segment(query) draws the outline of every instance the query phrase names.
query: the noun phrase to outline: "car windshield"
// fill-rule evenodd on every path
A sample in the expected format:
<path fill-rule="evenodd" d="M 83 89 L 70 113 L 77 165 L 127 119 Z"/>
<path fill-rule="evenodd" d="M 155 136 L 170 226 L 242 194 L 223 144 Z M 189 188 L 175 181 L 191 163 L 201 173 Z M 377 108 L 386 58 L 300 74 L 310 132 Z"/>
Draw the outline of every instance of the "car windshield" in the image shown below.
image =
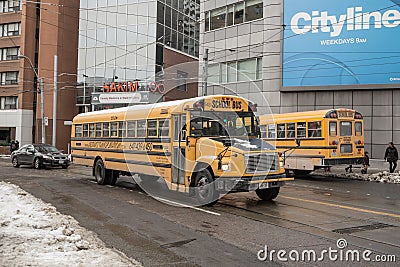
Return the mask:
<path fill-rule="evenodd" d="M 207 112 L 209 111 L 199 112 L 196 111 L 191 113 L 190 124 L 190 134 L 193 136 L 210 136 L 214 137 L 223 136 L 256 136 L 256 120 L 254 114 L 251 112 Z"/>
<path fill-rule="evenodd" d="M 35 149 L 41 153 L 57 153 L 60 151 L 57 148 L 49 145 L 34 145 Z"/>

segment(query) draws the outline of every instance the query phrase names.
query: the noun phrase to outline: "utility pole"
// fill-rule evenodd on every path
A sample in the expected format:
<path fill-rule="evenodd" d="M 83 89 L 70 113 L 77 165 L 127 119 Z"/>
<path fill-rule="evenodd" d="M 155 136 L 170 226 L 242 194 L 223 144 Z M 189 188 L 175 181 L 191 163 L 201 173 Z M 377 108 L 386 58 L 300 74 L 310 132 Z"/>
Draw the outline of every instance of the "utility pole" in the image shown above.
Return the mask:
<path fill-rule="evenodd" d="M 58 67 L 58 57 L 56 54 L 54 57 L 54 83 L 53 102 L 53 118 L 52 133 L 53 131 L 52 138 L 52 145 L 55 146 L 56 146 L 56 139 L 57 121 L 57 85 Z"/>
<path fill-rule="evenodd" d="M 204 72 L 203 90 L 203 96 L 207 96 L 208 92 L 207 91 L 208 87 L 207 89 L 208 83 L 207 85 L 208 73 L 208 66 L 209 52 L 209 48 L 205 49 L 205 54 L 203 58 L 204 60 L 204 69 L 203 74 Z"/>
<path fill-rule="evenodd" d="M 42 128 L 41 126 L 42 143 L 44 144 L 46 143 L 45 132 L 45 128 L 44 111 L 44 78 L 39 78 L 40 82 L 40 86 L 41 102 L 41 122 Z"/>

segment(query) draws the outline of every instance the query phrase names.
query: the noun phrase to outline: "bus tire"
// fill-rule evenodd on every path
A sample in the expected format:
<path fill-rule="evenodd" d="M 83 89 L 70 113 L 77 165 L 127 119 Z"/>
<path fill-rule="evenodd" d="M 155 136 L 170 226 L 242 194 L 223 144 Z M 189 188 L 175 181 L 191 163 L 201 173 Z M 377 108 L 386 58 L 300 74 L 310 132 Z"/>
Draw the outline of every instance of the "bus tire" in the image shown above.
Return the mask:
<path fill-rule="evenodd" d="M 117 171 L 113 170 L 112 172 L 111 170 L 111 174 L 110 185 L 115 185 L 117 180 L 119 177 L 119 171 Z"/>
<path fill-rule="evenodd" d="M 108 181 L 107 176 L 108 173 L 109 175 L 109 171 L 106 171 L 103 161 L 100 159 L 99 159 L 95 162 L 94 169 L 94 174 L 96 181 L 99 185 L 106 185 Z"/>
<path fill-rule="evenodd" d="M 274 199 L 278 196 L 280 189 L 280 187 L 277 187 L 275 188 L 257 189 L 256 192 L 257 196 L 261 199 L 266 201 L 270 201 Z"/>
<path fill-rule="evenodd" d="M 312 172 L 309 170 L 293 170 L 295 176 L 306 176 L 310 174 Z"/>
<path fill-rule="evenodd" d="M 214 179 L 212 175 L 208 169 L 204 169 L 201 171 L 196 173 L 195 180 L 195 186 L 196 198 L 199 203 L 204 206 L 213 206 L 218 200 L 219 195 L 215 188 Z"/>

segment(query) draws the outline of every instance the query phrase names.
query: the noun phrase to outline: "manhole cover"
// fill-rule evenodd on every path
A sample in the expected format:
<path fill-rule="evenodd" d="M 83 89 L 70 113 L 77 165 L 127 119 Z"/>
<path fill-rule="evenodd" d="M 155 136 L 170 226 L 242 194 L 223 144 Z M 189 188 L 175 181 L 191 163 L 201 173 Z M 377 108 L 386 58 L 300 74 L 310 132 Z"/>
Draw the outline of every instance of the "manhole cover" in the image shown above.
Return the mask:
<path fill-rule="evenodd" d="M 334 232 L 342 234 L 350 234 L 363 231 L 373 230 L 385 228 L 390 227 L 395 227 L 395 226 L 387 224 L 381 223 L 375 223 L 373 224 L 361 226 L 353 227 L 338 229 L 333 230 L 333 232 Z"/>

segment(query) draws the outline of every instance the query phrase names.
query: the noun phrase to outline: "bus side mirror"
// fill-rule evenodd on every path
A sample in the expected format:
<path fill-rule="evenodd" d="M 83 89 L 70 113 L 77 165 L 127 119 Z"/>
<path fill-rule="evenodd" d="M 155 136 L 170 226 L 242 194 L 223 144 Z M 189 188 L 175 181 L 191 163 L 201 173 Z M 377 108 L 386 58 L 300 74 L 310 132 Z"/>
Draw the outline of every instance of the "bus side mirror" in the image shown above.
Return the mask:
<path fill-rule="evenodd" d="M 296 139 L 296 144 L 299 148 L 301 144 L 301 140 L 300 139 Z"/>

